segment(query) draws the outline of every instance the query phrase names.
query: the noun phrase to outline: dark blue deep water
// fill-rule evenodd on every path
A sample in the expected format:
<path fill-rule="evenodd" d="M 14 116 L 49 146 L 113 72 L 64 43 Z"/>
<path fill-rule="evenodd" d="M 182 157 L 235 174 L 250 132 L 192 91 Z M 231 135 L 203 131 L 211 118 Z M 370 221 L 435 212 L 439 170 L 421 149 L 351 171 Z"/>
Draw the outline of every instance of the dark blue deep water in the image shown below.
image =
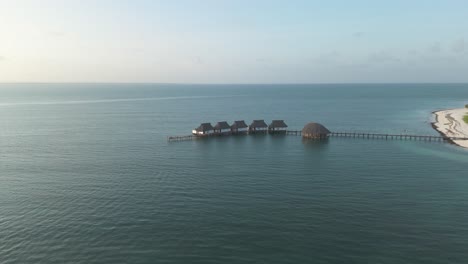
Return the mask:
<path fill-rule="evenodd" d="M 433 110 L 461 107 L 468 102 L 468 85 L 457 84 L 381 85 L 235 85 L 67 84 L 1 84 L 0 89 L 0 263 L 342 263 L 468 263 L 468 151 L 449 144 L 440 143 L 333 138 L 325 142 L 310 142 L 294 136 L 255 136 L 212 138 L 204 140 L 168 143 L 167 136 L 187 134 L 201 122 L 265 119 L 284 119 L 291 129 L 301 129 L 307 121 L 320 122 L 333 131 L 359 131 L 437 135 L 430 125 Z"/>

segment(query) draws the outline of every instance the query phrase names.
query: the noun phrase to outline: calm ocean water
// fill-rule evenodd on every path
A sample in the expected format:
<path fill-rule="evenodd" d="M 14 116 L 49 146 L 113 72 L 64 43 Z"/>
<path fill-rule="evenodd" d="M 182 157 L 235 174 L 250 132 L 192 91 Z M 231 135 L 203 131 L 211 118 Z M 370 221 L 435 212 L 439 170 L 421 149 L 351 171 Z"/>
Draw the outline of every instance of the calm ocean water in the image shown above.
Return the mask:
<path fill-rule="evenodd" d="M 166 136 L 187 134 L 201 122 L 265 119 L 285 119 L 291 129 L 301 129 L 307 121 L 320 122 L 332 130 L 410 133 L 438 135 L 430 126 L 432 110 L 460 107 L 468 102 L 468 85 L 443 84 L 417 85 L 207 85 L 1 84 L 0 89 L 0 263 L 383 263 L 468 263 L 468 151 L 449 144 L 437 143 L 333 138 L 326 142 L 308 142 L 293 136 L 258 136 L 217 138 L 168 144 Z"/>

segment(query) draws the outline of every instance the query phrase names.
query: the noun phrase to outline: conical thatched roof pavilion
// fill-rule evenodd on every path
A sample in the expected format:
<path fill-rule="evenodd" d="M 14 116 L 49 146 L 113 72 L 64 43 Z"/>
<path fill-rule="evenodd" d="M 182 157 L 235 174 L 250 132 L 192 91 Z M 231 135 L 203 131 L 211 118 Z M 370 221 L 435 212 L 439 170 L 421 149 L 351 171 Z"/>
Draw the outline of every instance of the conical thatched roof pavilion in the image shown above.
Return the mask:
<path fill-rule="evenodd" d="M 311 123 L 306 124 L 302 130 L 302 136 L 305 138 L 314 138 L 318 139 L 327 138 L 330 133 L 331 133 L 327 128 L 322 125 L 318 123 L 311 122 Z"/>

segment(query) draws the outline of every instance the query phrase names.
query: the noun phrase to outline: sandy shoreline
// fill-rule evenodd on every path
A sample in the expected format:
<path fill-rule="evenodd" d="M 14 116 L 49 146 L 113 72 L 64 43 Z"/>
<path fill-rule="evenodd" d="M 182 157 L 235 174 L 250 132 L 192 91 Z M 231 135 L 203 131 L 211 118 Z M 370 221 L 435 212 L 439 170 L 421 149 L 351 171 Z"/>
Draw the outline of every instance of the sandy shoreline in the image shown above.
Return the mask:
<path fill-rule="evenodd" d="M 453 137 L 468 137 L 468 124 L 463 121 L 463 116 L 468 114 L 468 108 L 459 108 L 457 109 L 453 109 L 438 111 L 434 112 L 436 119 L 437 120 L 433 123 L 433 127 L 442 134 L 446 136 Z M 453 140 L 454 143 L 458 145 L 463 147 L 468 148 L 468 140 Z"/>

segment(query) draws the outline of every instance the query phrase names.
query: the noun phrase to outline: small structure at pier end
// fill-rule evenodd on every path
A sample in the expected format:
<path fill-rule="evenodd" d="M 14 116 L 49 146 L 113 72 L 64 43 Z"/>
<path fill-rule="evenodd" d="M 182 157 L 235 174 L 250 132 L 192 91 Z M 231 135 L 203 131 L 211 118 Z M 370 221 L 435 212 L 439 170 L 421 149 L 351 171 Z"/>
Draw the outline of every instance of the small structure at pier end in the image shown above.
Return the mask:
<path fill-rule="evenodd" d="M 211 123 L 202 123 L 199 127 L 192 130 L 192 134 L 195 135 L 200 136 L 209 135 L 213 135 L 214 133 L 214 129 Z"/>
<path fill-rule="evenodd" d="M 302 138 L 319 139 L 327 139 L 329 134 L 331 133 L 327 128 L 322 125 L 318 123 L 311 122 L 311 123 L 306 124 L 302 130 Z"/>
<path fill-rule="evenodd" d="M 268 128 L 268 126 L 265 122 L 264 120 L 254 120 L 249 127 L 249 133 L 253 134 L 262 133 L 266 133 Z"/>
<path fill-rule="evenodd" d="M 225 121 L 220 121 L 222 122 L 218 122 L 214 127 L 214 130 L 215 134 L 220 135 L 229 135 L 231 132 L 231 126 Z"/>
<path fill-rule="evenodd" d="M 240 120 L 238 121 L 234 121 L 233 125 L 231 127 L 231 132 L 234 134 L 243 134 L 247 133 L 248 130 L 247 129 L 248 127 L 244 120 Z"/>
<path fill-rule="evenodd" d="M 269 126 L 268 125 L 268 130 L 270 134 L 286 134 L 287 124 L 283 121 L 285 120 L 273 120 Z"/>

